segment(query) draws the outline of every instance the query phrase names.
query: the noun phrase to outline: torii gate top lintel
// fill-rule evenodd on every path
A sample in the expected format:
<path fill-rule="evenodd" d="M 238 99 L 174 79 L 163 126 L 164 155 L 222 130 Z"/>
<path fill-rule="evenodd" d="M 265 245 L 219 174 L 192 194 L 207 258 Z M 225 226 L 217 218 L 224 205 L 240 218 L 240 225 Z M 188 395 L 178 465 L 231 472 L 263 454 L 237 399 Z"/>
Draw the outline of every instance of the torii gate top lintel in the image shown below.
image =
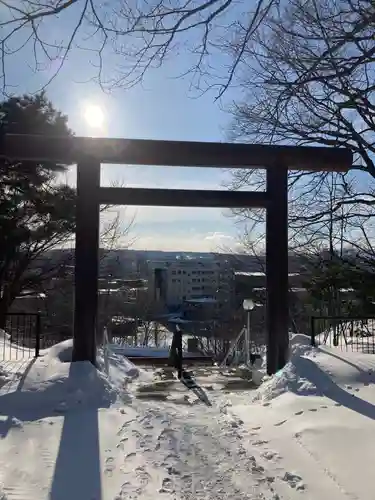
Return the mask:
<path fill-rule="evenodd" d="M 228 143 L 177 141 L 83 137 L 48 137 L 40 135 L 28 135 L 8 134 L 3 138 L 0 156 L 22 160 L 43 160 L 58 161 L 64 163 L 78 163 L 82 160 L 90 158 L 101 163 L 164 166 L 196 166 L 236 168 L 237 167 L 265 168 L 275 166 L 286 166 L 288 170 L 329 171 L 346 172 L 351 168 L 353 159 L 352 152 L 347 148 L 304 146 L 252 144 L 242 143 Z"/>

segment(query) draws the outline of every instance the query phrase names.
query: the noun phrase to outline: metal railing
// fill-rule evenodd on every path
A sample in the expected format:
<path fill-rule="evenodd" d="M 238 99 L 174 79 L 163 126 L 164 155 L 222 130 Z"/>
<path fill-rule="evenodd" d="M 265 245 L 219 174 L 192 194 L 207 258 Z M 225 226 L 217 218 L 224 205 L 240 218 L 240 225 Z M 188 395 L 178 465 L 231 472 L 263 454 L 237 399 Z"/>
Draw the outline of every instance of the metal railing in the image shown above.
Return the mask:
<path fill-rule="evenodd" d="M 15 361 L 39 356 L 41 335 L 41 313 L 36 313 L 15 312 L 13 313 L 7 313 L 5 320 L 4 330 L 0 332 L 0 360 L 5 361 Z"/>
<path fill-rule="evenodd" d="M 375 354 L 375 317 L 357 317 L 353 316 L 349 317 L 329 316 L 313 316 L 311 319 L 311 344 L 314 346 L 325 345 L 343 350 Z"/>

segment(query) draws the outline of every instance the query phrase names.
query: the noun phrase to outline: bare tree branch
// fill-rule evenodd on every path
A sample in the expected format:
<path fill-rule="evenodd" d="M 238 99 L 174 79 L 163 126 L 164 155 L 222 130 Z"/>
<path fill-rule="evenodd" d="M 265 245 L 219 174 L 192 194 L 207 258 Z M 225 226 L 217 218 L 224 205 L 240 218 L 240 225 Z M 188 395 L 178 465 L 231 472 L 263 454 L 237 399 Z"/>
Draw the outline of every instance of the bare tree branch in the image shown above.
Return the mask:
<path fill-rule="evenodd" d="M 216 86 L 218 99 L 233 84 L 243 62 L 247 45 L 274 10 L 278 8 L 279 0 L 133 0 L 118 0 L 103 4 L 95 0 L 71 0 L 64 2 L 60 0 L 24 0 L 18 3 L 11 0 L 0 0 L 1 19 L 0 24 L 1 69 L 0 78 L 4 93 L 12 86 L 7 79 L 9 66 L 15 53 L 24 52 L 26 61 L 30 61 L 30 49 L 33 57 L 34 71 L 41 71 L 55 63 L 56 67 L 43 87 L 48 85 L 64 68 L 69 52 L 80 52 L 86 61 L 88 52 L 96 72 L 94 78 L 103 88 L 129 87 L 141 81 L 148 70 L 161 66 L 171 54 L 177 56 L 182 52 L 188 53 L 189 65 L 186 69 L 195 87 L 202 92 Z M 231 38 L 236 40 L 236 54 L 232 61 L 227 58 L 228 42 Z M 57 41 L 54 35 L 55 27 L 63 37 Z M 105 62 L 105 55 L 115 62 L 109 67 Z"/>
<path fill-rule="evenodd" d="M 282 143 L 309 145 L 345 146 L 351 149 L 355 155 L 356 170 L 345 175 L 339 174 L 293 172 L 289 176 L 289 229 L 291 247 L 295 248 L 324 241 L 332 230 L 337 242 L 344 226 L 347 238 L 361 227 L 370 240 L 374 238 L 372 219 L 374 215 L 375 185 L 374 141 L 375 123 L 374 87 L 375 54 L 373 35 L 375 20 L 375 7 L 373 3 L 360 0 L 345 0 L 338 2 L 290 0 L 285 6 L 271 13 L 246 48 L 244 55 L 248 62 L 242 66 L 241 77 L 244 99 L 231 107 L 233 125 L 229 135 L 234 140 L 277 144 Z M 232 175 L 231 187 L 235 190 L 249 185 L 253 189 L 264 189 L 264 172 L 236 171 Z M 237 211 L 233 214 L 259 226 L 264 223 L 264 215 L 260 212 Z M 238 50 L 236 43 L 231 42 L 233 58 Z"/>

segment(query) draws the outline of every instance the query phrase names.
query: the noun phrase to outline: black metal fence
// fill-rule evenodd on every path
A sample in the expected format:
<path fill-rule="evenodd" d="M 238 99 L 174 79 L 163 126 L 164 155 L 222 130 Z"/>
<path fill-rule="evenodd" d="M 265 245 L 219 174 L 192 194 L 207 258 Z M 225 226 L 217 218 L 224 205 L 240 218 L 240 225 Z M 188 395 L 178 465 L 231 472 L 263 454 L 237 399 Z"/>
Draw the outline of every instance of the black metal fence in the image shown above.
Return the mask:
<path fill-rule="evenodd" d="M 0 360 L 5 361 L 15 361 L 39 356 L 41 333 L 41 317 L 40 313 L 34 313 L 16 312 L 7 314 L 4 327 L 4 331 L 0 331 Z"/>
<path fill-rule="evenodd" d="M 311 344 L 314 346 L 325 345 L 343 350 L 375 354 L 375 317 L 358 317 L 314 316 L 311 319 Z"/>

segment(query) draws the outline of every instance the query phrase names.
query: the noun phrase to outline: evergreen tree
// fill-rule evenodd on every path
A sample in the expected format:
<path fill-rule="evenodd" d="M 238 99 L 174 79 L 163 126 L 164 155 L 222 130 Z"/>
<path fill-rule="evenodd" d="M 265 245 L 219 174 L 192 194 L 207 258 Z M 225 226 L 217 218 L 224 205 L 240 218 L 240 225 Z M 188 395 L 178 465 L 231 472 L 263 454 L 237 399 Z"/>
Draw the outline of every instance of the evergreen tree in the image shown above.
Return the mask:
<path fill-rule="evenodd" d="M 0 157 L 0 327 L 4 327 L 6 315 L 15 298 L 26 289 L 31 290 L 37 289 L 45 279 L 51 275 L 51 266 L 38 264 L 39 257 L 48 250 L 65 241 L 75 230 L 75 190 L 65 184 L 59 176 L 67 170 L 68 166 L 48 161 L 17 161 L 4 159 Z M 67 117 L 55 109 L 44 93 L 34 96 L 13 97 L 0 104 L 1 134 L 30 134 L 65 137 L 72 135 L 67 124 Z M 22 140 L 20 140 L 20 150 L 22 147 Z"/>

